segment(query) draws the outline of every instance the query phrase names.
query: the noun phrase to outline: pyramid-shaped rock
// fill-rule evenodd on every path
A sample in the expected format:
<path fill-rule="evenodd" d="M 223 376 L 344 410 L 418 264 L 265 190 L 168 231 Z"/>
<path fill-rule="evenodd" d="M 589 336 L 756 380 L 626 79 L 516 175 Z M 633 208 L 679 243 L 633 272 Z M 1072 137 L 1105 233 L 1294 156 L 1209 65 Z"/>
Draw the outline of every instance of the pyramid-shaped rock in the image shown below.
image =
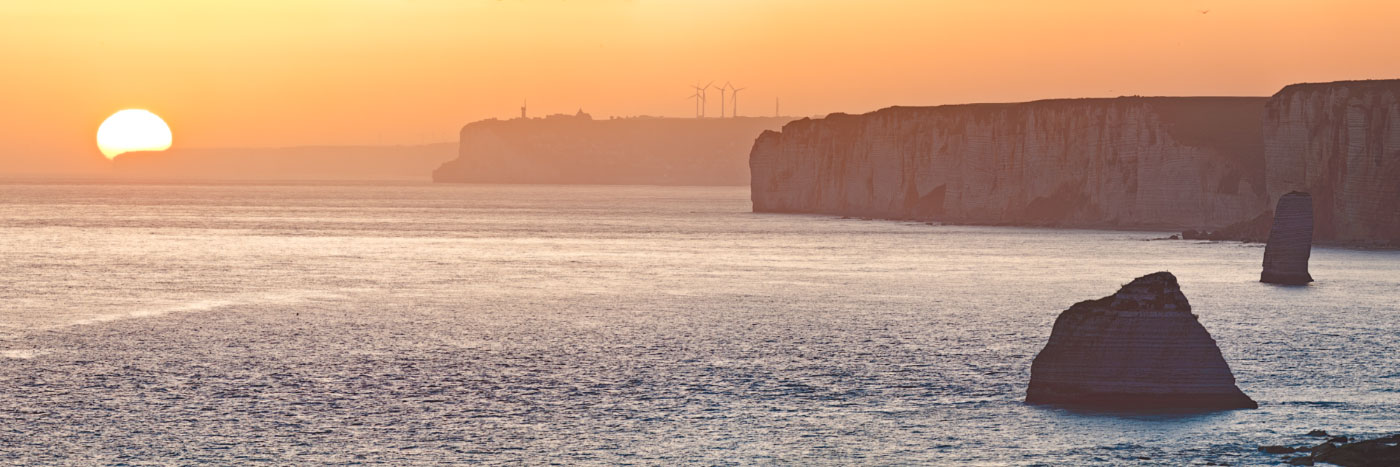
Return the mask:
<path fill-rule="evenodd" d="M 1033 361 L 1026 403 L 1051 404 L 1110 410 L 1170 409 L 1224 409 L 1257 408 L 1257 404 L 1237 388 L 1231 371 L 1214 340 L 1197 320 L 1175 277 L 1170 272 L 1159 272 L 1135 279 L 1112 296 L 1077 303 L 1058 317 L 1048 343 Z"/>

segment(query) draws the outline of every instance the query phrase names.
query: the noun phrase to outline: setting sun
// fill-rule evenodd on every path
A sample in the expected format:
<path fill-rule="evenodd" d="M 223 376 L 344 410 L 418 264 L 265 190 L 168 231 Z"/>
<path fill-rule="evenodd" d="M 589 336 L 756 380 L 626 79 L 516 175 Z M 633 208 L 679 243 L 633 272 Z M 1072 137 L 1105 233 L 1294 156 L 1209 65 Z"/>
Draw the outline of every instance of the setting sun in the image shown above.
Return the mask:
<path fill-rule="evenodd" d="M 149 111 L 141 109 L 127 109 L 115 113 L 103 122 L 97 131 L 97 143 L 100 150 L 105 157 L 112 159 L 123 153 L 135 151 L 159 151 L 168 149 L 171 145 L 172 135 L 170 128 L 160 117 Z"/>
<path fill-rule="evenodd" d="M 0 465 L 189 464 L 268 466 L 316 464 L 449 465 L 1065 465 L 1135 467 L 1178 465 L 1400 465 L 1400 88 L 1400 0 L 0 0 L 0 378 Z"/>

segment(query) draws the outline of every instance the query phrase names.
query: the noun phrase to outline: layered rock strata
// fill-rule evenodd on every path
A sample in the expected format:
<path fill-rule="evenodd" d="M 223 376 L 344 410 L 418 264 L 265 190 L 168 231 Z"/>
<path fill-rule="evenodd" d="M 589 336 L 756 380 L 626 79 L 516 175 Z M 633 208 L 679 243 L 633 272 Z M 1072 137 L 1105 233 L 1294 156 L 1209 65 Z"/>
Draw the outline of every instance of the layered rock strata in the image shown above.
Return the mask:
<path fill-rule="evenodd" d="M 1400 80 L 1378 80 L 1289 85 L 1273 96 L 1267 104 L 1263 126 L 1268 191 L 1272 200 L 1292 191 L 1310 192 L 1316 207 L 1316 240 L 1326 242 L 1400 247 L 1400 164 Z"/>
<path fill-rule="evenodd" d="M 1125 98 L 1053 100 L 1014 104 L 982 104 L 929 107 L 894 107 L 859 116 L 839 114 L 787 123 L 780 132 L 764 132 L 755 143 L 749 157 L 754 212 L 789 212 L 932 220 L 956 223 L 1139 228 L 1214 229 L 1250 219 L 1267 210 L 1260 128 L 1265 98 Z"/>
<path fill-rule="evenodd" d="M 586 114 L 558 115 L 541 118 L 477 121 L 461 128 L 458 157 L 433 171 L 434 182 L 470 183 L 699 185 L 745 185 L 749 180 L 747 154 L 757 136 L 764 131 L 778 128 L 791 119 L 770 117 L 708 118 L 658 118 L 644 117 L 595 120 Z"/>
<path fill-rule="evenodd" d="M 1237 388 L 1231 371 L 1211 336 L 1197 320 L 1175 277 L 1170 272 L 1159 272 L 1134 279 L 1112 296 L 1077 303 L 1058 317 L 1046 347 L 1033 360 L 1026 402 L 1114 410 L 1190 409 L 1211 410 L 1257 408 L 1257 404 Z"/>
<path fill-rule="evenodd" d="M 1281 197 L 1274 212 L 1273 223 L 1265 249 L 1261 282 L 1291 285 L 1304 285 L 1313 281 L 1308 271 L 1308 261 L 1310 257 L 1314 227 L 1313 202 L 1309 193 L 1291 192 Z"/>

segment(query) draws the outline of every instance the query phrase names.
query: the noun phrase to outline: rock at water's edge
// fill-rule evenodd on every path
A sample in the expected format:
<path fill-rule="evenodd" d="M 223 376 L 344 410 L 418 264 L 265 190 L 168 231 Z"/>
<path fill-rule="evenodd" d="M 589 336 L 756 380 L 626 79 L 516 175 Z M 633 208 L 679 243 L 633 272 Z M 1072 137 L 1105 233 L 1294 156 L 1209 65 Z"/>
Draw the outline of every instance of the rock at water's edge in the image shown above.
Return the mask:
<path fill-rule="evenodd" d="M 1304 456 L 1288 459 L 1290 465 L 1313 465 L 1320 462 L 1348 467 L 1388 467 L 1400 465 L 1400 434 L 1373 439 L 1348 442 L 1348 437 L 1337 437 L 1312 447 L 1260 446 L 1259 451 L 1270 454 L 1310 453 Z M 1316 436 L 1314 431 L 1308 436 Z"/>
<path fill-rule="evenodd" d="M 1264 255 L 1261 282 L 1291 285 L 1304 285 L 1313 281 L 1308 271 L 1308 265 L 1314 229 L 1314 221 L 1312 197 L 1308 193 L 1291 192 L 1282 196 L 1278 202 Z"/>
<path fill-rule="evenodd" d="M 1211 336 L 1197 320 L 1175 277 L 1170 272 L 1159 272 L 1135 279 L 1112 296 L 1077 303 L 1058 317 L 1047 345 L 1033 360 L 1026 402 L 1033 404 L 1051 404 L 1098 409 L 1121 410 L 1188 409 L 1211 410 L 1257 408 L 1257 404 L 1235 386 L 1234 377 Z"/>

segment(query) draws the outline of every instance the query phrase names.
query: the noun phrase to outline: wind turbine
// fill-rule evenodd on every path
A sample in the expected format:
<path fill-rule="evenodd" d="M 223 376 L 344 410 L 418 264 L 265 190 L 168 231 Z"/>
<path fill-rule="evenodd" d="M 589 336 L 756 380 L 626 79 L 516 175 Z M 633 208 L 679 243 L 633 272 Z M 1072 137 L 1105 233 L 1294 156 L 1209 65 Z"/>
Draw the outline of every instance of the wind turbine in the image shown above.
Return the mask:
<path fill-rule="evenodd" d="M 699 90 L 699 86 L 695 86 L 696 92 L 690 96 L 687 97 L 687 99 L 694 99 L 696 106 L 695 110 L 695 114 L 697 118 L 700 116 L 700 108 L 702 96 Z"/>
<path fill-rule="evenodd" d="M 721 94 L 721 113 L 720 118 L 724 118 L 726 114 L 725 99 L 725 92 L 726 88 L 732 88 L 732 86 L 728 81 L 725 84 L 719 87 Z"/>
<path fill-rule="evenodd" d="M 733 117 L 737 118 L 737 99 L 738 93 L 746 88 L 731 88 L 731 108 Z"/>
<path fill-rule="evenodd" d="M 697 80 L 697 85 L 694 87 L 700 95 L 700 109 L 698 117 L 703 118 L 705 113 L 705 109 L 707 106 L 707 90 L 712 87 L 713 81 L 707 84 L 703 87 L 699 86 Z"/>
<path fill-rule="evenodd" d="M 702 112 L 704 97 L 703 90 L 698 81 L 697 80 L 697 84 L 692 86 L 695 92 L 694 96 L 696 99 L 696 118 L 700 118 L 703 114 L 703 110 Z"/>

